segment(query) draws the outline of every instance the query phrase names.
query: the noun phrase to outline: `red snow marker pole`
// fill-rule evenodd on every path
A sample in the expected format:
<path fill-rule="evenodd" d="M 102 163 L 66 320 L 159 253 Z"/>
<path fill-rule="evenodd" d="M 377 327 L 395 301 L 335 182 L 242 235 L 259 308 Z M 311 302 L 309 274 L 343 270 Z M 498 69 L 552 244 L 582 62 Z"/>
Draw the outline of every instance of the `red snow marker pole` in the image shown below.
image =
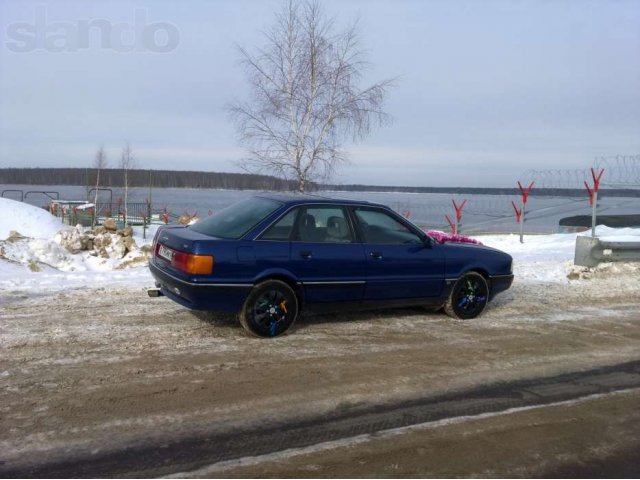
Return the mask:
<path fill-rule="evenodd" d="M 591 170 L 592 177 L 594 181 L 594 191 L 597 193 L 599 191 L 600 181 L 604 173 L 604 169 L 602 169 L 596 176 L 595 169 L 593 168 L 589 169 Z"/>
<path fill-rule="evenodd" d="M 445 217 L 447 221 L 449 224 L 452 234 L 457 235 L 456 224 L 454 224 L 448 215 L 445 215 Z"/>
<path fill-rule="evenodd" d="M 512 205 L 516 216 L 517 222 L 518 223 L 520 224 L 522 219 L 522 209 L 518 209 L 513 200 L 511 203 Z"/>
<path fill-rule="evenodd" d="M 454 199 L 452 199 L 452 203 L 455 211 L 455 218 L 456 220 L 455 225 L 455 229 L 452 233 L 457 234 L 459 230 L 460 223 L 462 216 L 462 211 L 467 202 L 466 198 L 459 206 Z"/>
<path fill-rule="evenodd" d="M 167 205 L 164 205 L 163 207 L 163 211 L 160 216 L 165 225 L 169 223 L 170 212 L 167 209 Z"/>
<path fill-rule="evenodd" d="M 523 187 L 520 181 L 518 181 L 518 186 L 522 196 L 523 201 L 523 205 L 527 203 L 528 196 L 530 193 L 534 185 L 534 184 L 533 180 L 526 189 Z"/>
<path fill-rule="evenodd" d="M 595 193 L 594 190 L 592 190 L 587 182 L 588 181 L 584 181 L 584 184 L 587 191 L 589 195 L 589 205 L 592 206 L 593 206 L 594 194 Z"/>
<path fill-rule="evenodd" d="M 589 202 L 592 209 L 592 237 L 595 237 L 596 217 L 597 201 L 600 184 L 601 179 L 604 173 L 604 168 L 597 174 L 594 168 L 590 169 L 594 185 L 592 190 L 586 180 L 584 183 L 589 195 Z"/>
<path fill-rule="evenodd" d="M 524 232 L 525 214 L 526 204 L 530 193 L 534 185 L 533 180 L 525 189 L 519 180 L 517 183 L 522 197 L 522 207 L 519 214 L 517 208 L 516 211 L 516 215 L 519 221 L 520 225 L 520 243 L 524 243 L 523 238 Z M 514 203 L 514 210 L 516 207 Z"/>

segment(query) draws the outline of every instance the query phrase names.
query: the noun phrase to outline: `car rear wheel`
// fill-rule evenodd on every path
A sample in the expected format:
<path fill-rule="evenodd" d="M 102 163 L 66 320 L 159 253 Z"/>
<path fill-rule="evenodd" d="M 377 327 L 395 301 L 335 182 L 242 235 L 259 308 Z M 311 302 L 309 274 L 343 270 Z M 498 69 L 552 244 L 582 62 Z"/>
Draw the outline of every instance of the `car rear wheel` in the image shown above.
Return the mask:
<path fill-rule="evenodd" d="M 289 285 L 279 280 L 268 280 L 255 286 L 249 294 L 239 314 L 240 323 L 250 334 L 261 337 L 273 337 L 283 334 L 293 325 L 298 315 L 298 303 L 296 295 Z"/>
<path fill-rule="evenodd" d="M 444 307 L 445 312 L 451 317 L 459 319 L 471 319 L 480 315 L 484 310 L 488 302 L 489 296 L 489 290 L 487 281 L 482 275 L 476 272 L 468 272 L 459 279 L 455 284 Z"/>

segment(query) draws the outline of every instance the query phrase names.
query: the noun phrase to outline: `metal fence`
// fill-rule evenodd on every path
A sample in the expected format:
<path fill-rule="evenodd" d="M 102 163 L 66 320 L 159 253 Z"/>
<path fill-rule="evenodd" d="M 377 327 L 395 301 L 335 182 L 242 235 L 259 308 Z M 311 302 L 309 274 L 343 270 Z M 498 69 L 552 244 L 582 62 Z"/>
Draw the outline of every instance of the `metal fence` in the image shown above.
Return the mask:
<path fill-rule="evenodd" d="M 52 214 L 61 219 L 62 222 L 71 225 L 80 225 L 88 227 L 94 225 L 100 225 L 108 218 L 114 218 L 121 229 L 125 224 L 134 225 L 148 225 L 152 219 L 152 212 L 151 205 L 147 202 L 126 203 L 126 207 L 123 202 L 105 203 L 98 203 L 97 209 L 93 205 L 83 201 L 55 201 L 50 203 L 49 209 Z"/>

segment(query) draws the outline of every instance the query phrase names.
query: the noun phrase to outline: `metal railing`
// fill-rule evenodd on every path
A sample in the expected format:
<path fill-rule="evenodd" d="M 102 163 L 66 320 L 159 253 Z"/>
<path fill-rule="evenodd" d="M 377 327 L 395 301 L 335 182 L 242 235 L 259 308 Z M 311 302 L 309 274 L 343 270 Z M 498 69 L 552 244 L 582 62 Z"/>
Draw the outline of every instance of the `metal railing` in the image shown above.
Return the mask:
<path fill-rule="evenodd" d="M 20 200 L 18 201 L 23 202 L 24 200 L 24 194 L 23 190 L 13 189 L 6 189 L 1 192 L 0 197 L 5 198 L 11 198 L 5 194 L 10 193 L 19 193 L 20 195 Z"/>
<path fill-rule="evenodd" d="M 596 267 L 599 263 L 608 262 L 640 262 L 640 236 L 638 241 L 620 241 L 602 240 L 597 237 L 585 236 L 578 236 L 576 240 L 576 244 L 574 260 L 575 265 L 587 267 Z"/>
<path fill-rule="evenodd" d="M 52 214 L 61 219 L 62 222 L 71 225 L 76 225 L 89 226 L 102 224 L 106 218 L 114 218 L 119 228 L 123 228 L 125 224 L 134 225 L 147 225 L 152 221 L 151 206 L 148 202 L 143 202 L 127 203 L 126 207 L 122 202 L 99 204 L 97 210 L 92 203 L 81 201 L 71 201 L 61 202 L 55 201 L 50 203 L 49 209 Z"/>

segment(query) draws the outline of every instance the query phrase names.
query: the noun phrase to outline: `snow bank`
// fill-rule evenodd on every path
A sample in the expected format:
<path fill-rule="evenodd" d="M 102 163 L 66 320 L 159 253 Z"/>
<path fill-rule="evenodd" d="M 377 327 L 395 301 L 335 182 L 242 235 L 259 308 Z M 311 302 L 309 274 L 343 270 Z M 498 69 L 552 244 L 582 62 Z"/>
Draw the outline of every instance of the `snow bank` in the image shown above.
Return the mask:
<path fill-rule="evenodd" d="M 576 234 L 562 234 L 525 236 L 523 245 L 519 240 L 519 235 L 513 234 L 509 235 L 495 235 L 478 237 L 485 245 L 499 249 L 511 254 L 514 259 L 514 274 L 518 280 L 530 280 L 552 282 L 567 282 L 567 265 L 573 263 L 574 252 L 576 239 Z"/>
<path fill-rule="evenodd" d="M 44 239 L 51 239 L 59 231 L 68 228 L 60 220 L 43 209 L 13 200 L 0 197 L 0 240 L 7 238 L 12 230 L 16 231 L 26 237 Z"/>
<path fill-rule="evenodd" d="M 483 244 L 502 250 L 512 255 L 514 259 L 514 273 L 518 281 L 536 281 L 560 283 L 568 283 L 568 276 L 572 271 L 576 239 L 577 235 L 590 235 L 590 231 L 578 234 L 525 235 L 523 245 L 519 240 L 519 234 L 477 236 Z M 627 228 L 617 229 L 599 225 L 596 229 L 596 235 L 602 239 L 621 241 L 640 241 L 640 228 Z M 627 264 L 617 270 L 640 270 L 640 263 Z M 597 269 L 606 270 L 611 270 L 611 265 L 602 264 Z"/>
<path fill-rule="evenodd" d="M 28 291 L 40 293 L 88 287 L 102 287 L 113 284 L 148 285 L 152 283 L 147 267 L 146 252 L 157 227 L 147 230 L 147 240 L 142 238 L 142 228 L 133 228 L 133 238 L 123 238 L 121 234 L 102 232 L 98 235 L 90 235 L 81 227 L 68 227 L 44 210 L 21 202 L 0 198 L 0 303 L 11 294 Z M 88 237 L 94 243 L 93 248 L 81 248 Z M 16 231 L 21 235 L 8 237 L 11 231 Z"/>
<path fill-rule="evenodd" d="M 618 228 L 618 229 L 601 226 L 596 228 L 596 233 L 600 240 L 605 241 L 626 242 L 624 241 L 635 242 L 640 242 L 640 229 L 636 228 Z"/>

